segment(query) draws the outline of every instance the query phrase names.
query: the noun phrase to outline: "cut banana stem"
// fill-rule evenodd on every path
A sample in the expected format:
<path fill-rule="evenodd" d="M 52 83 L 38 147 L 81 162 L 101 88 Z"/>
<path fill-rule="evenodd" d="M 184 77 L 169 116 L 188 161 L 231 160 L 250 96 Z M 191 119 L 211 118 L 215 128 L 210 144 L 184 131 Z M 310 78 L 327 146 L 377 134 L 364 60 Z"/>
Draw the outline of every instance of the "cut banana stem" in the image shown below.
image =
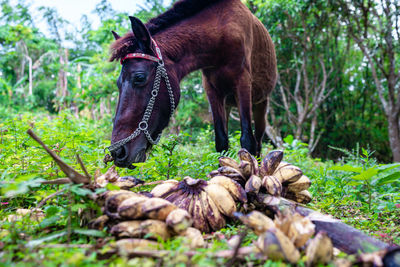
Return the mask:
<path fill-rule="evenodd" d="M 262 185 L 266 190 L 268 193 L 274 196 L 280 196 L 282 192 L 282 185 L 280 181 L 274 176 L 264 176 L 263 180 L 262 181 Z"/>
<path fill-rule="evenodd" d="M 166 240 L 171 237 L 171 235 L 165 222 L 157 220 L 147 219 L 149 220 L 139 221 L 140 220 L 126 221 L 122 222 L 112 227 L 111 232 L 114 235 L 120 238 L 129 237 L 138 237 L 140 238 L 145 236 L 151 239 L 157 240 L 158 236 L 164 240 Z"/>
<path fill-rule="evenodd" d="M 278 229 L 274 229 L 272 228 L 263 233 L 259 238 L 257 242 L 257 246 L 264 255 L 268 256 L 269 259 L 274 260 L 285 260 L 289 262 L 294 264 L 298 262 L 300 258 L 300 254 L 291 241 Z"/>
<path fill-rule="evenodd" d="M 263 176 L 270 175 L 272 175 L 275 171 L 279 165 L 283 157 L 283 151 L 277 150 L 276 150 L 268 153 L 261 162 L 260 174 Z"/>
<path fill-rule="evenodd" d="M 289 163 L 285 162 L 281 162 L 273 174 L 273 176 L 274 176 L 279 179 L 282 184 L 287 183 L 291 183 L 295 182 L 300 179 L 301 175 L 302 177 L 302 172 L 300 168 Z"/>
<path fill-rule="evenodd" d="M 197 248 L 204 247 L 205 241 L 204 243 L 204 239 L 201 233 L 198 229 L 191 227 L 188 228 L 179 235 L 187 238 L 189 247 L 193 249 L 193 248 Z"/>
<path fill-rule="evenodd" d="M 307 262 L 307 266 L 317 266 L 317 264 L 327 265 L 333 258 L 333 247 L 331 239 L 327 236 L 326 232 L 321 231 L 316 235 L 314 239 L 312 239 L 307 247 L 306 252 Z"/>
<path fill-rule="evenodd" d="M 299 192 L 305 190 L 307 190 L 311 185 L 311 181 L 307 176 L 303 175 L 302 175 L 299 180 L 295 181 L 297 182 L 289 183 L 287 186 L 287 191 L 294 192 Z"/>
<path fill-rule="evenodd" d="M 247 196 L 245 191 L 241 185 L 228 177 L 224 176 L 216 176 L 209 180 L 209 183 L 215 183 L 220 185 L 224 187 L 231 195 L 234 199 L 243 203 L 247 202 Z"/>
<path fill-rule="evenodd" d="M 259 235 L 263 233 L 269 229 L 271 229 L 275 228 L 275 226 L 274 222 L 270 218 L 258 211 L 253 211 L 246 215 L 238 212 L 235 213 L 235 217 L 239 218 L 241 222 L 253 230 L 255 234 Z"/>
<path fill-rule="evenodd" d="M 233 199 L 227 190 L 223 187 L 217 184 L 209 184 L 205 187 L 205 191 L 214 202 L 218 208 L 221 213 L 229 217 L 231 217 L 236 210 L 236 205 Z"/>
<path fill-rule="evenodd" d="M 239 170 L 239 165 L 237 161 L 229 157 L 221 157 L 217 160 L 219 160 L 219 163 L 221 167 L 224 166 L 232 167 L 233 168 Z"/>
<path fill-rule="evenodd" d="M 286 191 L 285 198 L 290 199 L 294 201 L 299 203 L 306 204 L 312 201 L 312 197 L 311 193 L 307 190 L 303 190 L 303 191 L 292 193 L 294 192 L 287 192 Z"/>
<path fill-rule="evenodd" d="M 179 208 L 170 212 L 166 219 L 166 223 L 168 227 L 169 227 L 177 234 L 181 233 L 189 227 L 191 227 L 193 222 L 192 218 L 189 213 L 186 210 Z"/>
<path fill-rule="evenodd" d="M 153 188 L 151 192 L 152 193 L 154 197 L 162 197 L 167 193 L 175 190 L 179 188 L 177 188 L 178 181 L 174 180 L 167 180 Z"/>

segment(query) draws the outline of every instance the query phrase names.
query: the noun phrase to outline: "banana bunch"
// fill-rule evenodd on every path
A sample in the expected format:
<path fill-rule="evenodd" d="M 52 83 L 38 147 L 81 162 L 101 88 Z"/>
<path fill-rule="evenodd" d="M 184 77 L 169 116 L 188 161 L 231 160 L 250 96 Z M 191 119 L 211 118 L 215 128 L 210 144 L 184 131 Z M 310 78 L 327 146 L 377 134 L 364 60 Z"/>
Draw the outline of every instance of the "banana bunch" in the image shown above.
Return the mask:
<path fill-rule="evenodd" d="M 256 194 L 261 191 L 274 196 L 282 196 L 300 203 L 309 203 L 312 197 L 310 193 L 307 189 L 310 187 L 311 183 L 310 179 L 302 173 L 301 169 L 289 163 L 282 161 L 283 155 L 283 151 L 272 151 L 266 155 L 259 166 L 257 161 L 247 150 L 242 148 L 238 153 L 240 163 L 229 157 L 219 157 L 220 168 L 209 173 L 208 178 L 225 176 L 237 182 L 245 189 L 246 193 L 252 193 Z"/>
<path fill-rule="evenodd" d="M 190 215 L 193 220 L 193 227 L 203 232 L 208 233 L 221 229 L 226 225 L 226 218 L 232 217 L 236 209 L 236 202 L 247 203 L 246 192 L 239 183 L 225 176 L 216 176 L 208 181 L 192 178 L 187 176 L 183 180 L 179 182 L 175 180 L 168 180 L 161 184 L 156 186 L 151 192 L 153 197 L 165 199 L 181 209 L 186 210 Z"/>
<path fill-rule="evenodd" d="M 278 214 L 274 220 L 257 211 L 253 211 L 246 215 L 239 213 L 234 215 L 244 224 L 253 230 L 259 237 L 255 244 L 258 251 L 273 260 L 284 260 L 294 264 L 298 262 L 301 256 L 300 250 L 304 252 L 307 258 L 307 266 L 315 266 L 318 264 L 327 264 L 333 259 L 333 246 L 331 240 L 324 232 L 319 232 L 312 240 L 311 238 L 315 232 L 315 225 L 306 217 L 304 217 L 297 213 Z"/>
<path fill-rule="evenodd" d="M 164 198 L 152 197 L 147 193 L 137 193 L 126 190 L 106 191 L 98 200 L 103 206 L 103 211 L 105 214 L 94 220 L 90 224 L 91 228 L 102 229 L 108 226 L 112 235 L 116 236 L 120 240 L 115 243 L 117 251 L 123 251 L 137 247 L 146 247 L 153 242 L 141 240 L 145 237 L 149 239 L 156 240 L 159 238 L 166 240 L 173 236 L 181 236 L 186 237 L 189 247 L 200 247 L 204 245 L 204 240 L 200 231 L 192 227 L 193 221 L 191 216 L 186 210 L 179 208 L 174 204 Z"/>

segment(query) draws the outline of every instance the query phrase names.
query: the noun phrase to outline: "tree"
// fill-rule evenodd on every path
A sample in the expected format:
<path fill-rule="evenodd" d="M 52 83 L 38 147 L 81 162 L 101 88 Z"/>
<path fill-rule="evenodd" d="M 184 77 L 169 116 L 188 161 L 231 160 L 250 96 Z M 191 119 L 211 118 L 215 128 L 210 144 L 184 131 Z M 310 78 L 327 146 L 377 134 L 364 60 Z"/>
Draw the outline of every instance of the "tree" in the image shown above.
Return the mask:
<path fill-rule="evenodd" d="M 387 0 L 375 1 L 371 0 L 363 1 L 359 0 L 355 1 L 339 0 L 332 3 L 337 9 L 337 14 L 347 27 L 347 32 L 350 38 L 352 38 L 365 57 L 369 65 L 382 108 L 388 122 L 388 131 L 390 147 L 392 152 L 393 161 L 400 162 L 400 128 L 399 124 L 400 112 L 400 62 L 398 57 L 400 50 L 400 2 L 395 0 Z"/>

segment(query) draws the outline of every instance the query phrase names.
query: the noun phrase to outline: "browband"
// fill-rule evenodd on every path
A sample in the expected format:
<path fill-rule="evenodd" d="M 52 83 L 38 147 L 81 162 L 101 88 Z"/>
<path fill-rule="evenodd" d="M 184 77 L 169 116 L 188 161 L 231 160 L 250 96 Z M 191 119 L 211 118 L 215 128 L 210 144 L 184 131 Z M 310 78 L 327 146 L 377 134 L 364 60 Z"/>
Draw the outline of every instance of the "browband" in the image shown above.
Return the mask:
<path fill-rule="evenodd" d="M 152 56 L 147 54 L 141 53 L 130 53 L 125 56 L 126 57 L 121 58 L 120 63 L 123 64 L 123 63 L 126 59 L 139 58 L 140 58 L 156 62 L 158 62 L 162 61 L 162 57 L 161 52 L 157 44 L 154 39 L 151 39 L 153 44 L 155 47 L 157 55 L 157 57 Z"/>

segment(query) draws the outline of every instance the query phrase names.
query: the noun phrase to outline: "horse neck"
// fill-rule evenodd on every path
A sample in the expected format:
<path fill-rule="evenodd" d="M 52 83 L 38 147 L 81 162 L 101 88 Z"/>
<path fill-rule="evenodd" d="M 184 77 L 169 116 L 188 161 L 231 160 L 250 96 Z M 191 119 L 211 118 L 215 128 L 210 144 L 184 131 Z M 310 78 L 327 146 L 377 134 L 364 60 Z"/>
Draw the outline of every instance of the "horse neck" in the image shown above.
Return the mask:
<path fill-rule="evenodd" d="M 179 81 L 189 73 L 207 66 L 211 63 L 213 56 L 210 52 L 210 48 L 208 44 L 212 44 L 214 42 L 210 42 L 210 34 L 205 29 L 204 25 L 193 25 L 188 24 L 184 25 L 181 24 L 177 27 L 170 28 L 155 35 L 154 38 L 159 45 L 162 52 L 167 69 L 175 73 L 177 78 Z"/>

